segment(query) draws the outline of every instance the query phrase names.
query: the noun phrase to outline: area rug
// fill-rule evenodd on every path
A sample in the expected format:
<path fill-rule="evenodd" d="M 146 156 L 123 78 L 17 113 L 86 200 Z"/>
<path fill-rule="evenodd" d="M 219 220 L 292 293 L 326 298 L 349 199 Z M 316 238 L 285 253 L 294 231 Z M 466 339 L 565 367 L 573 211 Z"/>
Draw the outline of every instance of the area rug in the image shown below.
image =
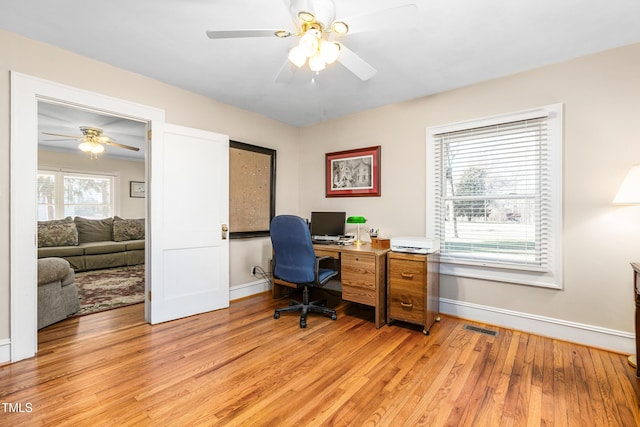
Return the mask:
<path fill-rule="evenodd" d="M 75 273 L 75 280 L 78 290 L 80 302 L 80 311 L 74 315 L 79 316 L 144 302 L 145 272 L 145 265 L 129 266 Z"/>

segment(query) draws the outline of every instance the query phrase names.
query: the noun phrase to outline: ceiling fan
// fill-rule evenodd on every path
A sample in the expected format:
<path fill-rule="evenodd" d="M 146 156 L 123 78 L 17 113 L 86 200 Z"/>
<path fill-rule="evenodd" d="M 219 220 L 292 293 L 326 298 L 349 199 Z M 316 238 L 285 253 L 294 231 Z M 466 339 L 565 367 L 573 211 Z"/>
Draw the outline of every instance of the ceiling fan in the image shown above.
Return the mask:
<path fill-rule="evenodd" d="M 95 158 L 99 154 L 105 151 L 104 145 L 107 145 L 139 152 L 139 148 L 115 142 L 112 138 L 103 134 L 103 129 L 87 126 L 82 126 L 79 128 L 83 135 L 81 136 L 69 135 L 46 132 L 41 132 L 46 135 L 65 137 L 60 139 L 50 140 L 48 141 L 53 141 L 76 140 L 81 141 L 78 147 L 81 151 L 90 153 L 91 158 Z"/>
<path fill-rule="evenodd" d="M 288 60 L 300 68 L 306 63 L 312 71 L 317 73 L 336 60 L 362 80 L 367 81 L 376 74 L 376 69 L 342 43 L 333 38 L 371 31 L 410 26 L 412 22 L 417 16 L 417 8 L 415 4 L 408 4 L 342 19 L 336 19 L 334 0 L 283 0 L 293 19 L 295 30 L 279 29 L 210 30 L 205 33 L 212 39 L 267 37 L 287 38 L 292 36 L 299 37 L 299 43 L 289 51 Z M 283 66 L 281 74 L 288 68 Z M 275 80 L 283 80 L 280 75 Z"/>

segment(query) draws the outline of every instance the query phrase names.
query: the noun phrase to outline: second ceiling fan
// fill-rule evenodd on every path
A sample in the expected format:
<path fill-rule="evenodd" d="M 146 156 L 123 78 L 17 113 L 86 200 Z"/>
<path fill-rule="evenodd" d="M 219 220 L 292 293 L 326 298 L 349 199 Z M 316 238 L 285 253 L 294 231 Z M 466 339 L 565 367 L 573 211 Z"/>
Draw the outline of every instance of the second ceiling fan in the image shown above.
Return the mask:
<path fill-rule="evenodd" d="M 228 30 L 211 30 L 206 32 L 207 36 L 212 39 L 263 37 L 271 37 L 286 38 L 294 36 L 299 38 L 298 44 L 289 51 L 288 60 L 298 67 L 302 67 L 306 62 L 312 71 L 319 72 L 328 65 L 337 61 L 362 80 L 370 80 L 376 73 L 376 69 L 342 43 L 334 40 L 338 37 L 400 26 L 404 27 L 417 16 L 417 7 L 413 4 L 399 6 L 346 18 L 336 19 L 334 0 L 283 0 L 293 19 L 295 30 L 283 29 L 250 29 Z"/>
<path fill-rule="evenodd" d="M 139 151 L 139 148 L 115 142 L 112 138 L 103 134 L 103 129 L 89 126 L 82 126 L 79 128 L 83 135 L 79 136 L 62 134 L 47 132 L 42 132 L 43 134 L 52 136 L 63 137 L 52 141 L 76 140 L 80 141 L 78 147 L 81 151 L 89 153 L 93 159 L 105 151 L 104 145 L 108 145 L 133 151 Z"/>

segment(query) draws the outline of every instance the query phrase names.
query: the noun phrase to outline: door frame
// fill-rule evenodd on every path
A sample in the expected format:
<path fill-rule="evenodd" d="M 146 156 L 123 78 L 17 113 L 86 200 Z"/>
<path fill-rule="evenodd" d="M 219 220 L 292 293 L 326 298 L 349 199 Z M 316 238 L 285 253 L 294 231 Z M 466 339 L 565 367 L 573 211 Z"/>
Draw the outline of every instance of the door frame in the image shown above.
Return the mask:
<path fill-rule="evenodd" d="M 37 349 L 37 209 L 36 189 L 37 185 L 37 114 L 39 101 L 53 102 L 148 123 L 150 134 L 147 144 L 145 163 L 147 187 L 151 188 L 150 160 L 153 145 L 162 138 L 165 118 L 164 110 L 80 89 L 16 72 L 11 70 L 10 175 L 10 329 L 11 363 L 36 355 Z M 152 213 L 150 207 L 150 190 L 146 202 L 146 229 L 151 230 Z M 145 288 L 149 289 L 150 250 L 146 249 L 145 254 L 147 281 Z M 145 247 L 149 248 L 152 233 L 145 233 L 146 242 Z M 145 318 L 148 322 L 149 305 L 145 299 Z"/>

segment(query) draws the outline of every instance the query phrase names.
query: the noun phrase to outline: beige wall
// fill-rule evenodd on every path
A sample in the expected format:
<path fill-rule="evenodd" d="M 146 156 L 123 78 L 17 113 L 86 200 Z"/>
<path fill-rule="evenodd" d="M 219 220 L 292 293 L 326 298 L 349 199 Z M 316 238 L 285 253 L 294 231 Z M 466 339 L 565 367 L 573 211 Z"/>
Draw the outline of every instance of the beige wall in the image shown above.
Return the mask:
<path fill-rule="evenodd" d="M 301 174 L 300 214 L 306 215 L 314 209 L 346 210 L 347 214 L 365 215 L 369 225 L 379 228 L 384 236 L 425 235 L 425 144 L 427 127 L 516 111 L 556 103 L 564 103 L 564 291 L 442 276 L 440 297 L 629 332 L 634 330 L 632 276 L 629 261 L 640 261 L 640 207 L 614 207 L 611 202 L 629 167 L 640 162 L 640 44 L 638 44 L 412 101 L 388 106 L 302 129 Z M 324 198 L 324 153 L 374 145 L 382 145 L 382 196 L 378 198 Z"/>
<path fill-rule="evenodd" d="M 290 126 L 212 100 L 109 65 L 85 58 L 66 51 L 0 30 L 0 245 L 0 341 L 9 338 L 9 213 L 10 77 L 11 70 L 87 90 L 166 110 L 166 122 L 226 134 L 236 140 L 277 150 L 277 203 L 279 211 L 296 212 L 298 204 L 298 173 L 296 167 L 289 167 L 297 163 L 299 130 Z M 230 274 L 231 285 L 242 284 L 254 280 L 249 276 L 250 266 L 260 264 L 269 256 L 269 239 L 236 240 L 230 243 L 230 256 L 232 260 Z"/>
<path fill-rule="evenodd" d="M 611 201 L 628 168 L 635 163 L 640 163 L 640 89 L 640 45 L 634 45 L 437 95 L 388 106 L 309 127 L 297 129 L 144 77 L 6 32 L 0 31 L 0 137 L 0 341 L 9 337 L 9 69 L 84 89 L 164 109 L 167 122 L 227 134 L 234 140 L 277 149 L 277 212 L 307 215 L 313 210 L 346 210 L 348 214 L 365 215 L 369 225 L 380 228 L 383 236 L 422 235 L 425 231 L 425 127 L 509 112 L 560 102 L 565 106 L 564 187 L 564 290 L 560 291 L 449 277 L 442 277 L 441 297 L 624 331 L 633 332 L 633 306 L 630 261 L 640 260 L 640 207 L 615 207 Z M 324 153 L 374 145 L 382 145 L 382 196 L 378 198 L 324 198 Z M 231 286 L 252 281 L 248 273 L 251 265 L 265 265 L 270 256 L 269 239 L 231 241 Z"/>
<path fill-rule="evenodd" d="M 124 218 L 145 218 L 145 198 L 129 198 L 129 181 L 145 181 L 145 166 L 144 161 L 132 161 L 101 156 L 96 159 L 91 159 L 85 153 L 70 153 L 58 151 L 51 151 L 39 149 L 38 154 L 38 168 L 50 168 L 54 170 L 62 169 L 80 172 L 117 173 L 119 183 L 118 190 L 118 210 L 114 214 Z"/>

